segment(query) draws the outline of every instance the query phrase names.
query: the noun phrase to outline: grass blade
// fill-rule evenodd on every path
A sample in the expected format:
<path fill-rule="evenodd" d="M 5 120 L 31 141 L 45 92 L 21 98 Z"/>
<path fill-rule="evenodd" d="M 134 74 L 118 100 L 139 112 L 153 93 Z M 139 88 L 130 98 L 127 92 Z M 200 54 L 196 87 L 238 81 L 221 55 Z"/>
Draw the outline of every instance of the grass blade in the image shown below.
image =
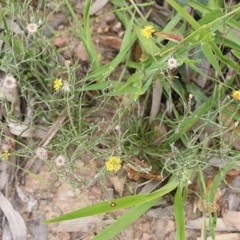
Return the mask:
<path fill-rule="evenodd" d="M 182 183 L 180 183 L 177 189 L 176 196 L 175 194 L 174 206 L 174 210 L 176 225 L 176 240 L 181 240 L 186 239 L 185 228 L 185 224 L 184 209 L 183 196 L 182 198 L 183 187 Z"/>
<path fill-rule="evenodd" d="M 110 225 L 95 237 L 94 236 L 93 240 L 103 240 L 101 239 L 107 240 L 111 239 L 116 235 L 126 228 L 126 227 L 132 223 L 136 220 L 150 208 L 160 200 L 158 198 L 153 200 L 136 206 L 131 209 L 112 224 Z"/>
<path fill-rule="evenodd" d="M 89 60 L 95 70 L 99 68 L 101 64 L 101 60 L 100 56 L 97 52 L 94 44 L 92 40 L 90 28 L 89 17 L 90 16 L 89 14 L 91 2 L 91 0 L 86 0 L 84 10 L 84 20 L 83 24 L 80 22 L 78 18 L 73 9 L 73 7 L 71 3 L 69 3 L 69 0 L 65 0 L 65 4 L 66 4 L 73 18 L 76 23 L 77 27 L 79 31 L 78 33 L 79 39 L 81 39 L 85 47 L 88 54 Z"/>
<path fill-rule="evenodd" d="M 201 48 L 204 54 L 210 63 L 214 68 L 219 75 L 222 75 L 221 70 L 221 68 L 216 58 L 216 57 L 213 53 L 211 47 L 207 44 L 209 43 L 203 43 L 202 45 L 201 43 Z"/>
<path fill-rule="evenodd" d="M 131 206 L 142 204 L 153 200 L 159 198 L 175 189 L 178 185 L 177 181 L 173 179 L 171 179 L 168 184 L 165 185 L 165 186 L 158 190 L 152 193 L 144 194 L 140 194 L 132 196 L 123 197 L 123 198 L 114 199 L 114 207 L 112 207 L 111 202 L 107 201 L 100 203 L 87 207 L 68 213 L 56 218 L 45 221 L 45 223 L 51 223 L 74 219 L 104 213 L 128 207 L 133 207 Z"/>

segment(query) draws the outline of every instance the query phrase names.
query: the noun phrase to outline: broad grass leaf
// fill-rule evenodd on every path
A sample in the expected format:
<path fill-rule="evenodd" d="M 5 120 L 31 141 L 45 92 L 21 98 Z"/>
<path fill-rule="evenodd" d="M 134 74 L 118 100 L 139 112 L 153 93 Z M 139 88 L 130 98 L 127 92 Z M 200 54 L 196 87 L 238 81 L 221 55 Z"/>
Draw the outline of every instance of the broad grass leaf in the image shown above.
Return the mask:
<path fill-rule="evenodd" d="M 56 218 L 45 221 L 45 223 L 51 223 L 63 221 L 73 219 L 89 216 L 100 214 L 113 211 L 119 209 L 130 207 L 148 202 L 153 201 L 151 200 L 157 199 L 170 192 L 175 189 L 178 185 L 178 182 L 172 178 L 169 181 L 165 186 L 158 190 L 154 192 L 146 194 L 141 194 L 115 199 L 111 202 L 112 201 L 107 201 L 103 202 L 90 206 L 71 212 L 63 215 Z M 113 204 L 114 202 L 114 206 L 113 208 Z"/>
<path fill-rule="evenodd" d="M 128 226 L 135 221 L 150 208 L 160 200 L 158 199 L 154 199 L 154 200 L 147 202 L 144 203 L 136 206 L 131 209 L 126 213 L 119 218 L 112 224 L 110 225 L 95 237 L 94 236 L 93 240 L 102 240 L 102 239 L 106 240 L 113 239 L 114 236 L 121 232 Z"/>
<path fill-rule="evenodd" d="M 179 184 L 177 191 L 175 195 L 174 204 L 174 210 L 176 225 L 176 240 L 179 240 L 186 239 L 185 232 L 185 221 L 184 210 L 183 195 L 182 197 L 183 192 L 183 188 L 182 184 Z"/>

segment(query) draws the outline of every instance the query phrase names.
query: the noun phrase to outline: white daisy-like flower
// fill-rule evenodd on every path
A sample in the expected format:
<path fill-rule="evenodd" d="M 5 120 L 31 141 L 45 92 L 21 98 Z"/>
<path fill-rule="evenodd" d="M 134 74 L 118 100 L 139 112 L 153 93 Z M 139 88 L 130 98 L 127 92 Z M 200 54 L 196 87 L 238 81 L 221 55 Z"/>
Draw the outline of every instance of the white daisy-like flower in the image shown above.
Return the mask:
<path fill-rule="evenodd" d="M 34 23 L 29 23 L 26 27 L 27 30 L 29 34 L 33 34 L 37 32 L 38 28 L 38 25 Z"/>
<path fill-rule="evenodd" d="M 59 155 L 55 160 L 56 167 L 60 168 L 61 167 L 65 166 L 66 161 L 66 157 L 62 155 Z"/>
<path fill-rule="evenodd" d="M 62 91 L 63 90 L 65 92 L 70 92 L 70 86 L 68 82 L 67 81 L 63 81 Z"/>
<path fill-rule="evenodd" d="M 46 149 L 41 147 L 38 147 L 36 150 L 36 155 L 39 159 L 44 160 L 46 160 L 48 157 L 48 153 Z"/>
<path fill-rule="evenodd" d="M 65 60 L 64 64 L 65 64 L 66 67 L 69 67 L 71 64 L 72 63 L 71 60 Z"/>
<path fill-rule="evenodd" d="M 7 89 L 15 89 L 17 86 L 17 81 L 14 77 L 10 75 L 5 75 L 7 76 L 3 79 L 2 86 Z"/>
<path fill-rule="evenodd" d="M 169 70 L 170 69 L 171 70 L 175 68 L 177 68 L 177 62 L 175 58 L 174 57 L 170 57 L 172 58 L 169 58 L 167 62 Z"/>

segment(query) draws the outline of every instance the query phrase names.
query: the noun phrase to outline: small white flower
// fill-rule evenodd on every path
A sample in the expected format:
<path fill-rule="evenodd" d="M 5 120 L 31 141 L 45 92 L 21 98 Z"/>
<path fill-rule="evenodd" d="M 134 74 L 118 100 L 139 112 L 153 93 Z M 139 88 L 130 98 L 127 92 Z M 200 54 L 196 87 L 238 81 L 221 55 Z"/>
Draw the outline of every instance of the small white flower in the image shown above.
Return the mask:
<path fill-rule="evenodd" d="M 169 58 L 167 64 L 168 64 L 168 68 L 171 70 L 175 68 L 177 68 L 177 62 L 175 58 L 174 57 L 170 57 L 172 58 Z"/>
<path fill-rule="evenodd" d="M 33 23 L 29 23 L 31 24 L 28 24 L 26 28 L 28 32 L 28 33 L 33 34 L 37 32 L 38 28 L 37 24 Z"/>
<path fill-rule="evenodd" d="M 192 99 L 193 98 L 193 94 L 191 93 L 189 93 L 189 99 Z"/>
<path fill-rule="evenodd" d="M 68 82 L 67 81 L 63 81 L 62 91 L 63 90 L 65 92 L 70 92 L 70 86 Z"/>
<path fill-rule="evenodd" d="M 65 64 L 66 67 L 69 67 L 71 64 L 72 63 L 71 60 L 65 60 L 64 64 Z"/>
<path fill-rule="evenodd" d="M 15 89 L 17 86 L 17 82 L 16 80 L 13 76 L 9 75 L 5 75 L 7 76 L 3 79 L 2 86 L 7 89 Z"/>
<path fill-rule="evenodd" d="M 47 150 L 41 147 L 38 147 L 36 151 L 36 155 L 39 159 L 44 160 L 45 160 L 49 157 L 48 156 Z"/>
<path fill-rule="evenodd" d="M 59 168 L 64 166 L 66 162 L 66 160 L 65 156 L 61 155 L 59 155 L 55 160 L 56 167 L 58 167 Z"/>

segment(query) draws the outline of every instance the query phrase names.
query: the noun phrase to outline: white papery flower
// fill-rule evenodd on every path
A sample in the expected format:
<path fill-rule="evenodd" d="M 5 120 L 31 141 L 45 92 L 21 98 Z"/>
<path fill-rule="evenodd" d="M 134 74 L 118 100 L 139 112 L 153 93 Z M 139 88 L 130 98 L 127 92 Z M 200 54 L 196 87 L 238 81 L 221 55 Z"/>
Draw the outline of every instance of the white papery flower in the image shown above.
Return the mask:
<path fill-rule="evenodd" d="M 33 34 L 37 32 L 38 28 L 38 25 L 34 23 L 29 23 L 26 27 L 27 30 L 29 34 Z"/>

